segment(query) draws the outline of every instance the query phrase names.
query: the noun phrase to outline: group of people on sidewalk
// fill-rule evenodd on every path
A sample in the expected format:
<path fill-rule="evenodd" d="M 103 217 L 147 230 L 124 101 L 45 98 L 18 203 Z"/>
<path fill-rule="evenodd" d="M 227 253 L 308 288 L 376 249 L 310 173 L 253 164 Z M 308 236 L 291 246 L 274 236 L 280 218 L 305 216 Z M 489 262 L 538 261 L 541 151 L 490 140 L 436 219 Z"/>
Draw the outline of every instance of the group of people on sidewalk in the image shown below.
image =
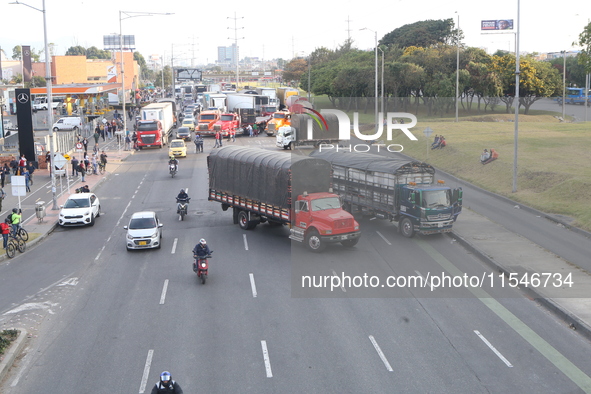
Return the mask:
<path fill-rule="evenodd" d="M 80 175 L 81 177 L 81 181 L 85 182 L 85 177 L 87 173 L 93 174 L 95 175 L 99 173 L 99 165 L 104 172 L 106 169 L 108 155 L 107 155 L 103 149 L 97 161 L 97 153 L 93 153 L 91 158 L 89 158 L 87 153 L 84 153 L 83 159 L 79 160 L 73 155 L 71 160 L 72 172 L 72 177 Z"/>

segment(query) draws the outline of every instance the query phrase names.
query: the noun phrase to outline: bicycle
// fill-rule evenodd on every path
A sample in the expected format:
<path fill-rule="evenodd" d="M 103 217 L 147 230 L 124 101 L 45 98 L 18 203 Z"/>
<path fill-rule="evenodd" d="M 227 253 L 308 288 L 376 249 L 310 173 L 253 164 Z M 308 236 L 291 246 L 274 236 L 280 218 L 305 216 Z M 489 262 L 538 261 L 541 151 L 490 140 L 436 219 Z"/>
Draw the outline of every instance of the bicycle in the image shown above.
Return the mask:
<path fill-rule="evenodd" d="M 101 163 L 103 162 L 99 163 L 99 171 L 101 175 L 103 175 L 105 171 L 105 167 L 106 167 L 105 163 Z"/>
<path fill-rule="evenodd" d="M 15 233 L 13 229 L 12 231 L 11 229 L 10 236 L 17 237 L 21 239 L 26 242 L 29 238 L 28 232 L 21 226 L 19 226 L 17 231 L 15 235 Z"/>
<path fill-rule="evenodd" d="M 13 258 L 15 255 L 17 250 L 22 253 L 24 253 L 26 249 L 26 244 L 24 240 L 11 234 L 9 234 L 9 238 L 8 240 L 6 249 L 6 253 L 9 258 Z"/>

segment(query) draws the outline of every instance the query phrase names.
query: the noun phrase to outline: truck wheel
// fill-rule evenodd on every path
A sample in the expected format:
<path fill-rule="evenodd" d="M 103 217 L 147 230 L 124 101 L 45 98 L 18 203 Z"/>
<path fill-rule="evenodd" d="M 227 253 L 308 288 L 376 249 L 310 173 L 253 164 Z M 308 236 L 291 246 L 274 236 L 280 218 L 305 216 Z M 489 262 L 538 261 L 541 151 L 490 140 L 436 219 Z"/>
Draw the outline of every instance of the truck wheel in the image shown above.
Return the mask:
<path fill-rule="evenodd" d="M 317 230 L 313 229 L 307 233 L 305 238 L 306 246 L 312 251 L 317 253 L 322 251 L 325 247 L 325 243 L 321 240 L 320 236 Z"/>
<path fill-rule="evenodd" d="M 400 231 L 402 235 L 408 238 L 412 238 L 414 235 L 414 226 L 412 222 L 409 218 L 404 218 L 400 223 Z"/>
<path fill-rule="evenodd" d="M 240 211 L 238 214 L 238 223 L 241 229 L 245 230 L 249 230 L 253 228 L 252 222 L 248 220 L 248 213 L 245 211 Z"/>

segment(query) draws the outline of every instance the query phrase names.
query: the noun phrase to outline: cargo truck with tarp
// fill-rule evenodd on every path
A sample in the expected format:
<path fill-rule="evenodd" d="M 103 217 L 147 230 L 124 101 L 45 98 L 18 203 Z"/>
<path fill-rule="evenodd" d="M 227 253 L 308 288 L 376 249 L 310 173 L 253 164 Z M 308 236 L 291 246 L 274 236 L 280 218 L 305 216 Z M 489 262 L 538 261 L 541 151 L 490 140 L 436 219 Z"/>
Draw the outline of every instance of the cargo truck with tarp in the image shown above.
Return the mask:
<path fill-rule="evenodd" d="M 342 152 L 321 149 L 310 153 L 311 157 L 323 159 L 331 163 L 333 168 L 332 179 L 334 192 L 342 197 L 344 209 L 354 214 L 358 212 L 370 215 L 377 218 L 398 222 L 398 229 L 406 237 L 412 237 L 415 233 L 428 234 L 451 232 L 453 224 L 462 209 L 462 188 L 452 189 L 444 185 L 443 181 L 435 182 L 435 169 L 429 164 L 402 158 L 395 158 L 366 153 Z"/>
<path fill-rule="evenodd" d="M 339 242 L 345 246 L 355 246 L 360 238 L 359 225 L 351 214 L 342 209 L 339 197 L 330 191 L 331 175 L 331 165 L 325 160 L 270 151 L 261 149 L 231 146 L 213 150 L 207 160 L 209 175 L 209 191 L 208 200 L 220 202 L 223 210 L 233 209 L 233 222 L 245 230 L 252 230 L 260 223 L 266 222 L 272 225 L 288 225 L 290 229 L 290 239 L 304 243 L 311 251 L 320 251 L 329 243 Z"/>

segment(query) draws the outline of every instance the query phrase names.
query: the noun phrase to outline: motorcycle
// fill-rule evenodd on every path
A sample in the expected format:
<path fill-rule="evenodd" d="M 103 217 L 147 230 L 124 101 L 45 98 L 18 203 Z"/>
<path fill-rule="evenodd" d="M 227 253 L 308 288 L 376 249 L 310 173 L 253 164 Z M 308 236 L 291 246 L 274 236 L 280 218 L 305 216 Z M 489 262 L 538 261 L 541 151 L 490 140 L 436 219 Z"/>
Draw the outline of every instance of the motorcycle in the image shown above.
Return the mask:
<path fill-rule="evenodd" d="M 201 279 L 202 284 L 205 284 L 207 278 L 208 272 L 208 259 L 211 258 L 211 254 L 214 251 L 211 251 L 209 255 L 202 257 L 195 255 L 194 256 L 193 270 L 197 275 L 197 277 Z"/>
<path fill-rule="evenodd" d="M 169 164 L 169 173 L 173 179 L 177 172 L 177 166 L 174 164 Z"/>
<path fill-rule="evenodd" d="M 181 221 L 184 220 L 184 216 L 186 216 L 188 212 L 188 206 L 190 199 L 190 198 L 185 199 L 187 200 L 177 200 L 178 207 L 177 208 L 178 213 Z"/>

